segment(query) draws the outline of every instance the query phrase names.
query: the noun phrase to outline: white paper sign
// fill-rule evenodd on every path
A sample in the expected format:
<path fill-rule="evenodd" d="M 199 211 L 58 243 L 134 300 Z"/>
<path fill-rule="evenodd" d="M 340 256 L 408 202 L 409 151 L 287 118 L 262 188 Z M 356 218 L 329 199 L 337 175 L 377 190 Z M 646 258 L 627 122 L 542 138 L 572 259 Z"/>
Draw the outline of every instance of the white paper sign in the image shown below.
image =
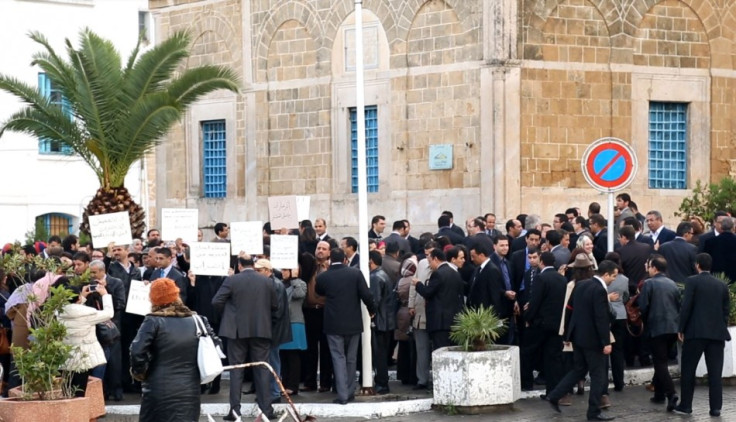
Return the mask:
<path fill-rule="evenodd" d="M 298 228 L 299 224 L 296 196 L 277 196 L 277 197 L 268 197 L 269 213 L 270 221 L 272 230 L 279 230 L 283 228 L 291 229 Z"/>
<path fill-rule="evenodd" d="M 227 276 L 230 263 L 230 244 L 225 242 L 195 242 L 190 244 L 190 268 L 193 273 L 197 275 Z"/>
<path fill-rule="evenodd" d="M 89 216 L 90 231 L 94 248 L 102 248 L 106 247 L 113 242 L 119 245 L 130 245 L 132 242 L 132 236 L 128 211 L 114 213 Z"/>
<path fill-rule="evenodd" d="M 298 221 L 309 220 L 310 218 L 310 196 L 296 196 L 297 216 Z"/>
<path fill-rule="evenodd" d="M 135 280 L 131 280 L 130 285 L 130 290 L 127 301 L 126 308 L 127 313 L 135 314 L 144 316 L 151 312 L 151 304 L 149 295 L 150 289 L 150 284 L 146 285 L 143 281 Z"/>
<path fill-rule="evenodd" d="M 230 222 L 231 252 L 232 255 L 238 255 L 241 251 L 250 254 L 263 254 L 263 238 L 262 229 L 263 225 L 261 221 L 250 221 L 246 222 Z"/>
<path fill-rule="evenodd" d="M 163 208 L 161 212 L 162 219 L 161 224 L 161 232 L 162 240 L 169 241 L 173 241 L 179 238 L 186 242 L 196 242 L 198 233 L 198 209 L 170 208 Z"/>
<path fill-rule="evenodd" d="M 273 267 L 283 269 L 289 269 L 298 268 L 298 236 L 294 235 L 273 235 L 269 237 L 271 242 L 270 251 L 270 260 Z"/>

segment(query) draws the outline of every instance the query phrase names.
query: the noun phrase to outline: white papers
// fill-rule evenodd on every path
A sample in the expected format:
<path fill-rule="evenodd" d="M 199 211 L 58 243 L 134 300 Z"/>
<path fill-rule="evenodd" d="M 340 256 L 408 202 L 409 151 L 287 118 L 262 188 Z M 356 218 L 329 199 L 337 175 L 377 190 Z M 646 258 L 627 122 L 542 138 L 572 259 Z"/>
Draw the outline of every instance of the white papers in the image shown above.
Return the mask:
<path fill-rule="evenodd" d="M 310 196 L 296 196 L 297 217 L 298 221 L 309 220 L 310 218 Z"/>
<path fill-rule="evenodd" d="M 161 232 L 162 240 L 169 241 L 173 241 L 180 238 L 185 242 L 196 242 L 198 233 L 198 209 L 168 208 L 163 208 L 161 211 Z"/>
<path fill-rule="evenodd" d="M 299 224 L 296 196 L 276 196 L 268 198 L 269 216 L 272 230 L 276 231 L 284 228 L 291 229 L 298 228 Z"/>
<path fill-rule="evenodd" d="M 294 235 L 272 235 L 270 238 L 271 245 L 270 254 L 270 260 L 273 267 L 284 269 L 284 268 L 289 269 L 298 268 L 298 236 Z"/>
<path fill-rule="evenodd" d="M 149 296 L 150 288 L 150 284 L 146 285 L 143 281 L 135 280 L 131 280 L 130 285 L 130 291 L 127 299 L 126 310 L 127 313 L 135 314 L 144 316 L 151 312 L 151 304 Z"/>
<path fill-rule="evenodd" d="M 94 248 L 102 248 L 107 247 L 111 242 L 120 245 L 128 245 L 132 243 L 132 239 L 129 215 L 128 211 L 114 213 L 89 216 L 90 231 Z"/>
<path fill-rule="evenodd" d="M 197 275 L 227 276 L 230 263 L 230 244 L 223 242 L 195 242 L 190 244 L 190 268 L 193 273 Z"/>
<path fill-rule="evenodd" d="M 238 255 L 241 251 L 252 255 L 254 254 L 263 254 L 263 240 L 262 227 L 263 225 L 261 221 L 250 221 L 246 222 L 230 222 L 231 252 L 232 255 Z"/>

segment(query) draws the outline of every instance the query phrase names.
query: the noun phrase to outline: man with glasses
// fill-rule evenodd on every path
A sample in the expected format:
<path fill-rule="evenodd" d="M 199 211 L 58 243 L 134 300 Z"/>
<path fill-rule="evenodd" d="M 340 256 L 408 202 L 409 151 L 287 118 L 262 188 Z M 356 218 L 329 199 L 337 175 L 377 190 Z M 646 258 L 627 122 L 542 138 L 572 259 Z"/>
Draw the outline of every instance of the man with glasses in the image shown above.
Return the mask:
<path fill-rule="evenodd" d="M 674 240 L 661 245 L 658 252 L 667 260 L 667 275 L 677 283 L 684 283 L 687 278 L 696 274 L 695 270 L 696 254 L 696 248 L 693 244 L 689 243 L 693 235 L 693 227 L 690 222 L 684 221 L 679 224 L 676 230 L 676 236 Z"/>

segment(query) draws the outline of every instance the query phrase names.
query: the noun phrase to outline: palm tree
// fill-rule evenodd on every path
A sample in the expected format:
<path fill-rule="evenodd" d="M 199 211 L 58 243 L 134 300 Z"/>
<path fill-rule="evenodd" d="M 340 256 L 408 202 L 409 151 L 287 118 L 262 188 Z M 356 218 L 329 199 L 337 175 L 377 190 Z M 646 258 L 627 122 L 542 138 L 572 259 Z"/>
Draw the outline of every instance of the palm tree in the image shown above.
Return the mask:
<path fill-rule="evenodd" d="M 145 229 L 145 212 L 139 204 L 135 203 L 124 185 L 124 179 L 133 163 L 141 159 L 163 140 L 164 136 L 186 111 L 191 104 L 204 95 L 220 89 L 238 92 L 238 81 L 234 72 L 226 67 L 209 65 L 186 69 L 182 64 L 189 55 L 190 36 L 185 32 L 179 32 L 140 55 L 141 39 L 123 67 L 120 55 L 112 43 L 85 28 L 80 33 L 79 49 L 75 49 L 68 38 L 66 42 L 67 59 L 60 57 L 41 33 L 31 32 L 29 37 L 46 49 L 34 54 L 32 65 L 38 65 L 61 95 L 63 100 L 47 98 L 37 88 L 10 76 L 0 75 L 0 88 L 20 98 L 26 105 L 0 125 L 0 137 L 7 130 L 26 133 L 55 143 L 74 152 L 86 162 L 99 179 L 100 187 L 85 209 L 80 229 L 89 234 L 88 216 L 116 212 L 129 211 L 133 237 L 140 237 Z"/>

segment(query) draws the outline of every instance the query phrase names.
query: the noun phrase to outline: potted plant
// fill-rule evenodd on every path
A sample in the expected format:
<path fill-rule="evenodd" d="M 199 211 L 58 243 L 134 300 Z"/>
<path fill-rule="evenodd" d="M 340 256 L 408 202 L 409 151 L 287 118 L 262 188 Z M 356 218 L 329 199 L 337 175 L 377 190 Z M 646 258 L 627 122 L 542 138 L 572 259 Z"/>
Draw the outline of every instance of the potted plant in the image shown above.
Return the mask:
<path fill-rule="evenodd" d="M 435 406 L 448 406 L 459 412 L 466 413 L 477 413 L 500 406 L 512 406 L 514 402 L 520 398 L 520 387 L 519 350 L 517 346 L 494 345 L 494 342 L 507 330 L 506 321 L 497 316 L 492 307 L 486 308 L 482 307 L 476 308 L 467 308 L 455 316 L 455 324 L 451 327 L 450 339 L 460 346 L 441 348 L 432 353 L 432 363 L 434 402 Z"/>

